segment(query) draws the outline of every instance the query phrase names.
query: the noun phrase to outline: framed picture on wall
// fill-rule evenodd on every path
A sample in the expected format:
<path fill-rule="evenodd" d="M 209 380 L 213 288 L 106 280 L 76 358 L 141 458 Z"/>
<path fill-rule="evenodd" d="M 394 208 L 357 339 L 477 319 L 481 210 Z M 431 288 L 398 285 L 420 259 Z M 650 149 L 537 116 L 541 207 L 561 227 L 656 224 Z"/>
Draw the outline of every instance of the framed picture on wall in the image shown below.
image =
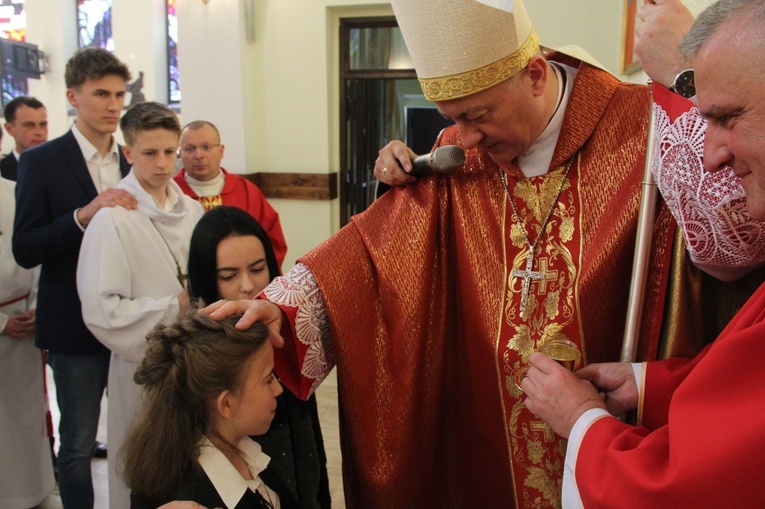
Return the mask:
<path fill-rule="evenodd" d="M 634 51 L 636 31 L 641 22 L 637 15 L 637 8 L 639 0 L 623 0 L 623 31 L 622 38 L 621 71 L 622 74 L 632 74 L 642 69 L 640 63 L 636 60 Z"/>

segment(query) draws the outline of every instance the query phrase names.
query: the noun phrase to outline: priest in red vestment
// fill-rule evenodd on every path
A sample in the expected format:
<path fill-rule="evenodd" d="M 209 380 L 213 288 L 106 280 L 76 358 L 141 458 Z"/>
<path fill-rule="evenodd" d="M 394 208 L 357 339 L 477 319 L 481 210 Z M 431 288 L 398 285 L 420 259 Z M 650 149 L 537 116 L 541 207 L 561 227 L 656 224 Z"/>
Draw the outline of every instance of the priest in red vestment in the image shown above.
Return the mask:
<path fill-rule="evenodd" d="M 563 487 L 563 507 L 634 507 L 761 508 L 765 490 L 759 474 L 765 469 L 765 436 L 762 432 L 765 395 L 761 387 L 762 361 L 765 351 L 765 283 L 753 295 L 716 340 L 693 359 L 676 359 L 638 364 L 600 364 L 587 366 L 573 375 L 542 354 L 530 355 L 532 366 L 522 383 L 528 409 L 547 422 L 558 435 L 569 438 Z M 765 149 L 761 142 L 765 133 L 762 117 L 765 111 L 764 58 L 765 0 L 720 0 L 699 16 L 680 46 L 686 58 L 694 62 L 697 97 L 700 110 L 709 123 L 704 144 L 705 168 L 713 172 L 731 167 L 745 189 L 747 209 L 753 218 L 765 221 Z M 612 417 L 637 408 L 639 425 L 633 426 Z"/>

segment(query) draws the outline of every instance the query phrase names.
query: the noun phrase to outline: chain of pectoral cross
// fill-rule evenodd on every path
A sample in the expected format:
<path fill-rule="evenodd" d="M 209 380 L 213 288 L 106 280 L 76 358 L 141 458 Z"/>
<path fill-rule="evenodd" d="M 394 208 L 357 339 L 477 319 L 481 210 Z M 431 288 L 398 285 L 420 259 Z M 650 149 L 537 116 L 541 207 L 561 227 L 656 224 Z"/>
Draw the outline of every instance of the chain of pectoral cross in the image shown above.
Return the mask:
<path fill-rule="evenodd" d="M 169 244 L 161 232 L 156 224 L 153 219 L 150 219 L 151 224 L 152 224 L 163 241 L 167 248 L 175 264 L 177 273 L 176 272 L 176 277 L 180 284 L 182 288 L 186 288 L 187 275 L 183 273 L 179 262 Z"/>
<path fill-rule="evenodd" d="M 513 218 L 517 223 L 523 235 L 528 251 L 525 270 L 511 270 L 511 277 L 518 277 L 523 279 L 520 306 L 520 316 L 524 319 L 532 280 L 545 280 L 545 275 L 541 272 L 537 271 L 533 271 L 534 259 L 536 251 L 541 241 L 545 234 L 547 225 L 557 204 L 559 198 L 565 185 L 571 167 L 576 153 L 568 162 L 563 175 L 559 189 L 543 222 L 542 222 L 539 234 L 532 245 L 530 241 L 524 224 L 517 210 L 512 196 L 508 187 L 507 178 L 504 172 L 501 168 L 498 169 L 503 186 L 508 200 L 513 211 Z"/>

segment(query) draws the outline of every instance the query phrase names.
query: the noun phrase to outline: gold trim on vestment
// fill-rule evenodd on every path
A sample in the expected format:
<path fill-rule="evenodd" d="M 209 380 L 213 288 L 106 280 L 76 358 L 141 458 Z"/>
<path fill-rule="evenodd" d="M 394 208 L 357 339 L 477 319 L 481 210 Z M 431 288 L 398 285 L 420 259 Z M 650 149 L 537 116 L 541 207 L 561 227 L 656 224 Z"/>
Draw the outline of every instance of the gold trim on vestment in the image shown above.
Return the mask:
<path fill-rule="evenodd" d="M 589 363 L 586 342 L 586 335 L 584 329 L 584 321 L 582 315 L 582 300 L 580 296 L 582 270 L 578 270 L 573 282 L 574 300 L 577 304 L 574 308 L 580 341 L 580 350 L 582 355 L 581 362 L 581 366 L 587 366 Z M 580 200 L 580 206 L 577 215 L 577 220 L 576 224 L 580 226 L 580 230 L 585 223 L 584 212 L 584 206 L 581 205 L 581 196 L 583 196 L 582 183 L 581 179 L 577 178 L 576 194 Z M 585 250 L 583 247 L 583 239 L 580 238 L 580 248 L 576 267 L 580 268 L 584 266 Z M 578 176 L 581 176 L 584 172 L 581 159 L 581 151 L 578 151 L 577 166 Z"/>
<path fill-rule="evenodd" d="M 443 77 L 431 78 L 419 78 L 421 87 L 426 98 L 431 101 L 440 101 L 454 99 L 470 95 L 492 87 L 514 76 L 527 65 L 532 56 L 539 51 L 539 41 L 533 27 L 528 38 L 518 50 L 496 61 L 476 69 L 461 73 Z"/>
<path fill-rule="evenodd" d="M 517 253 L 507 253 L 509 268 L 515 269 L 524 265 L 529 249 L 525 230 L 530 238 L 536 239 L 542 236 L 534 269 L 545 274 L 529 295 L 526 316 L 520 316 L 520 289 L 517 275 L 505 275 L 502 332 L 505 332 L 501 362 L 505 379 L 502 405 L 506 415 L 506 431 L 512 457 L 511 467 L 516 489 L 516 507 L 543 507 L 560 508 L 560 482 L 565 456 L 566 443 L 555 436 L 549 427 L 526 411 L 524 398 L 515 383 L 515 374 L 527 364 L 529 355 L 538 350 L 540 346 L 554 339 L 576 340 L 567 329 L 578 316 L 574 296 L 580 267 L 575 264 L 576 252 L 581 252 L 581 224 L 576 223 L 577 212 L 581 207 L 578 194 L 581 166 L 581 152 L 572 156 L 570 174 L 564 164 L 541 176 L 529 178 L 521 177 L 513 187 L 512 195 L 517 201 L 517 213 L 506 232 L 510 250 Z M 549 223 L 545 224 L 545 217 L 549 210 L 553 210 Z"/>
<path fill-rule="evenodd" d="M 498 313 L 498 319 L 497 330 L 494 343 L 494 359 L 497 376 L 498 385 L 498 389 L 500 396 L 500 402 L 503 412 L 503 416 L 508 415 L 504 394 L 504 387 L 507 376 L 502 372 L 506 372 L 505 367 L 500 364 L 499 347 L 502 338 L 504 315 L 504 309 Z M 512 434 L 509 420 L 504 419 L 504 428 L 505 432 L 508 462 L 510 467 L 511 479 L 515 496 L 515 507 L 518 507 L 518 487 L 516 481 L 515 465 L 512 444 L 509 438 Z M 503 189 L 501 196 L 501 207 L 500 222 L 502 253 L 507 254 L 507 241 L 510 238 L 506 230 L 507 218 L 508 200 Z M 509 260 L 507 256 L 503 256 L 503 286 L 508 280 L 508 276 L 511 270 L 508 265 Z"/>

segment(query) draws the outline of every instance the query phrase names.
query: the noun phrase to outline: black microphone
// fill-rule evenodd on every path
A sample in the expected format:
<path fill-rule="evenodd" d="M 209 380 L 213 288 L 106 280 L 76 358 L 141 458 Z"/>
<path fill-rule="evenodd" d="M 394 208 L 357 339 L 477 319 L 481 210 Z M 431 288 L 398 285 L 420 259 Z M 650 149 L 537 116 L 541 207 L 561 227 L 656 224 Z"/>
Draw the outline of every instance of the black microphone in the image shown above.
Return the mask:
<path fill-rule="evenodd" d="M 432 172 L 450 172 L 463 166 L 465 159 L 465 153 L 461 148 L 455 145 L 445 145 L 437 148 L 431 153 L 415 157 L 411 160 L 413 167 L 410 174 L 417 176 Z"/>

